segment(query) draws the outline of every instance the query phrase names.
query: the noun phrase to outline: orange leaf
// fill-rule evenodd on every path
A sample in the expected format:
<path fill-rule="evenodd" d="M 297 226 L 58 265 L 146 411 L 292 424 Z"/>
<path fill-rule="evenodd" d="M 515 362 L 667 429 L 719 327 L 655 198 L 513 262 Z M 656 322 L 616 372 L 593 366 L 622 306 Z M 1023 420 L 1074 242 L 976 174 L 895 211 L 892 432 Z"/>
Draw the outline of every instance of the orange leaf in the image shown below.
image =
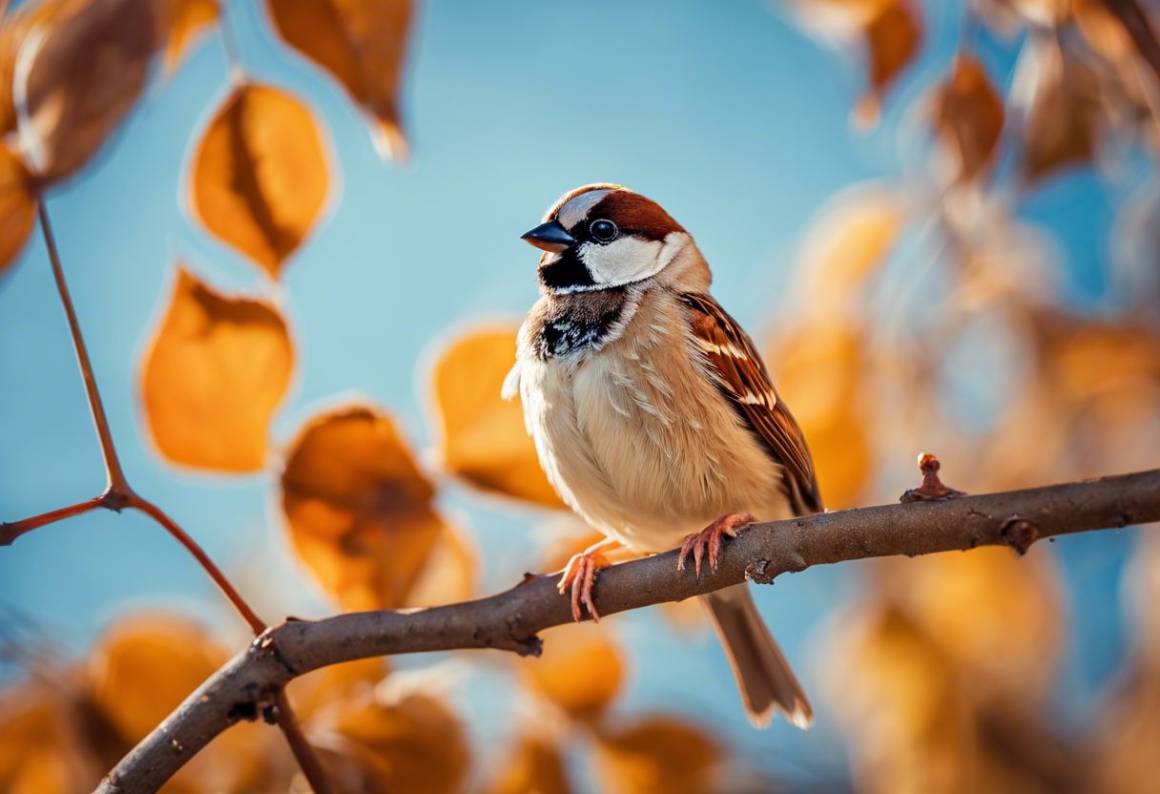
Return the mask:
<path fill-rule="evenodd" d="M 412 14 L 412 0 L 266 0 L 276 30 L 287 43 L 331 74 L 375 120 L 374 131 L 375 142 L 380 151 L 400 160 L 406 157 L 406 140 L 401 130 L 399 102 L 408 31 Z"/>
<path fill-rule="evenodd" d="M 0 144 L 0 274 L 19 255 L 33 229 L 36 218 L 36 199 L 32 191 L 28 174 L 23 164 L 8 147 Z"/>
<path fill-rule="evenodd" d="M 452 525 L 447 525 L 435 544 L 418 578 L 414 583 L 406 599 L 406 606 L 436 606 L 468 600 L 476 595 L 479 563 L 477 551 L 466 536 Z"/>
<path fill-rule="evenodd" d="M 164 613 L 143 613 L 119 621 L 104 634 L 88 661 L 89 698 L 104 720 L 116 730 L 127 749 L 148 734 L 197 687 L 228 659 L 229 655 L 201 625 L 179 615 Z M 253 790 L 271 777 L 269 732 L 256 724 L 240 724 L 218 739 L 183 768 L 173 782 L 175 790 L 197 792 Z"/>
<path fill-rule="evenodd" d="M 462 790 L 470 765 L 470 753 L 463 725 L 442 701 L 422 694 L 410 694 L 395 703 L 362 705 L 346 709 L 327 729 L 327 745 L 336 752 L 330 763 L 336 790 L 354 792 L 421 792 L 432 794 L 450 794 Z"/>
<path fill-rule="evenodd" d="M 596 718 L 611 702 L 620 690 L 625 675 L 624 664 L 619 649 L 602 627 L 591 623 L 581 623 L 552 629 L 550 638 L 544 643 L 543 653 L 539 658 L 522 660 L 521 664 L 527 681 L 543 696 L 573 716 L 583 719 Z"/>
<path fill-rule="evenodd" d="M 866 26 L 863 33 L 868 48 L 870 89 L 855 112 L 859 122 L 868 126 L 876 121 L 882 96 L 896 77 L 909 63 L 918 51 L 922 36 L 922 29 L 920 19 L 906 0 L 896 0 L 887 5 Z"/>
<path fill-rule="evenodd" d="M 212 639 L 201 625 L 171 614 L 142 614 L 120 621 L 104 634 L 88 662 L 91 700 L 127 742 L 136 742 L 148 734 L 187 696 L 229 658 L 227 652 Z"/>
<path fill-rule="evenodd" d="M 483 489 L 553 508 L 563 508 L 562 503 L 541 469 L 534 445 L 524 426 L 522 407 L 517 398 L 509 402 L 500 397 L 504 379 L 515 362 L 516 332 L 514 328 L 493 327 L 474 330 L 457 338 L 439 352 L 432 376 L 435 405 L 440 426 L 442 459 L 448 471 Z"/>
<path fill-rule="evenodd" d="M 506 759 L 497 777 L 483 790 L 488 794 L 569 794 L 572 790 L 560 748 L 555 744 L 535 735 L 529 734 L 520 738 Z"/>
<path fill-rule="evenodd" d="M 844 321 L 822 317 L 810 319 L 777 339 L 769 361 L 781 394 L 797 419 L 809 444 L 817 468 L 820 489 L 827 506 L 832 509 L 856 504 L 864 494 L 874 473 L 872 440 L 867 431 L 873 426 L 864 376 L 866 340 L 858 329 Z"/>
<path fill-rule="evenodd" d="M 327 197 L 329 178 L 322 133 L 310 109 L 298 99 L 271 86 L 248 84 L 237 88 L 214 118 L 197 147 L 192 178 L 192 199 L 194 212 L 211 233 L 242 252 L 275 277 L 279 275 L 285 261 L 303 242 L 319 218 Z"/>
<path fill-rule="evenodd" d="M 68 690 L 59 682 L 54 687 L 26 681 L 8 689 L 0 697 L 0 790 L 9 794 L 66 794 L 89 790 L 96 784 L 100 774 L 92 760 L 76 740 L 75 713 L 71 707 Z"/>
<path fill-rule="evenodd" d="M 672 717 L 648 716 L 624 726 L 603 729 L 598 733 L 597 756 L 597 770 L 605 791 L 621 794 L 646 794 L 663 791 L 675 794 L 695 794 L 719 790 L 715 780 L 721 765 L 721 750 L 717 743 L 701 729 Z"/>
<path fill-rule="evenodd" d="M 424 569 L 447 527 L 433 506 L 434 487 L 422 473 L 391 419 L 370 406 L 350 406 L 328 412 L 306 423 L 291 447 L 282 477 L 282 504 L 295 550 L 326 591 L 348 610 L 401 607 L 423 577 Z"/>
<path fill-rule="evenodd" d="M 146 355 L 141 388 L 148 428 L 160 453 L 173 463 L 226 472 L 259 471 L 265 463 L 269 422 L 286 393 L 294 363 L 294 352 L 285 321 L 273 306 L 253 299 L 221 295 L 181 267 L 170 304 Z"/>
<path fill-rule="evenodd" d="M 165 28 L 168 33 L 164 58 L 165 70 L 167 74 L 172 74 L 180 64 L 191 44 L 211 26 L 218 22 L 220 11 L 217 0 L 168 0 L 165 6 Z"/>
<path fill-rule="evenodd" d="M 21 147 L 32 170 L 47 181 L 57 181 L 75 173 L 95 154 L 137 101 L 144 87 L 156 42 L 158 4 L 150 0 L 55 0 L 33 8 L 15 24 L 21 37 L 15 57 L 28 64 L 17 71 L 13 95 L 22 98 L 20 132 Z"/>
<path fill-rule="evenodd" d="M 980 62 L 973 55 L 965 54 L 957 57 L 952 75 L 937 90 L 934 101 L 933 121 L 937 135 L 956 160 L 955 179 L 968 181 L 989 167 L 1002 130 L 1004 119 L 1003 99 L 996 92 Z"/>

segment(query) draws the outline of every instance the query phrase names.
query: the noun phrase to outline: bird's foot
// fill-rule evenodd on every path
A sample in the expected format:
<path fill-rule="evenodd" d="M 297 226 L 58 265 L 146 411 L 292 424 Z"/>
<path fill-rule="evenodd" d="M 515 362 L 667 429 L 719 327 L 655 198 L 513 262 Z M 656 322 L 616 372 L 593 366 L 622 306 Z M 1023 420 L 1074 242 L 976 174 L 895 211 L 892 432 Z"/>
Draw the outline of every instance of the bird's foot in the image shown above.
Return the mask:
<path fill-rule="evenodd" d="M 693 557 L 696 576 L 700 579 L 703 560 L 707 556 L 711 572 L 716 572 L 723 537 L 736 538 L 740 529 L 755 522 L 755 518 L 749 513 L 731 513 L 717 519 L 702 530 L 686 537 L 681 546 L 677 564 L 678 571 L 683 571 L 686 566 L 686 561 L 691 552 Z"/>
<path fill-rule="evenodd" d="M 611 564 L 603 552 L 608 546 L 607 541 L 593 545 L 584 551 L 572 556 L 566 565 L 557 587 L 562 596 L 570 591 L 572 617 L 577 623 L 583 620 L 582 606 L 587 609 L 594 622 L 598 622 L 600 617 L 594 602 L 593 593 L 597 572 Z"/>

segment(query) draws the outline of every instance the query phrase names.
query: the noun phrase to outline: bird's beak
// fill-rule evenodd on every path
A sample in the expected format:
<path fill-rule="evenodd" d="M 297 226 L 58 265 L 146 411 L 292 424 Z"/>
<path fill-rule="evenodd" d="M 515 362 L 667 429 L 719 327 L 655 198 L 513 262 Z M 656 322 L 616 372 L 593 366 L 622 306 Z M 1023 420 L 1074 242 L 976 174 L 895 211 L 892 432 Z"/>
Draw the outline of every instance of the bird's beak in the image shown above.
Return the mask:
<path fill-rule="evenodd" d="M 521 239 L 542 250 L 550 252 L 560 252 L 565 250 L 577 241 L 571 236 L 565 228 L 555 219 L 541 224 L 522 235 Z"/>

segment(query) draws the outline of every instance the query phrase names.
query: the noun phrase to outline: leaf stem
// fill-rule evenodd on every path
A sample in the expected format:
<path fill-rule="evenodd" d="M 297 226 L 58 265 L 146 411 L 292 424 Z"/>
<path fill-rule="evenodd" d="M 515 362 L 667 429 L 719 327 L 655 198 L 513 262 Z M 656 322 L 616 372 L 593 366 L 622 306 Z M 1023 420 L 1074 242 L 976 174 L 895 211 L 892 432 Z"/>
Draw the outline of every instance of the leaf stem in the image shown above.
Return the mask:
<path fill-rule="evenodd" d="M 37 205 L 41 229 L 48 252 L 58 293 L 68 321 L 71 338 L 80 369 L 93 422 L 98 434 L 107 477 L 107 492 L 125 492 L 130 490 L 118 456 L 86 346 L 60 261 L 58 250 L 45 203 L 42 199 Z"/>
<path fill-rule="evenodd" d="M 0 546 L 7 546 L 24 534 L 42 526 L 87 512 L 104 506 L 104 497 L 96 497 L 91 499 L 33 516 L 14 522 L 6 522 L 0 523 Z"/>

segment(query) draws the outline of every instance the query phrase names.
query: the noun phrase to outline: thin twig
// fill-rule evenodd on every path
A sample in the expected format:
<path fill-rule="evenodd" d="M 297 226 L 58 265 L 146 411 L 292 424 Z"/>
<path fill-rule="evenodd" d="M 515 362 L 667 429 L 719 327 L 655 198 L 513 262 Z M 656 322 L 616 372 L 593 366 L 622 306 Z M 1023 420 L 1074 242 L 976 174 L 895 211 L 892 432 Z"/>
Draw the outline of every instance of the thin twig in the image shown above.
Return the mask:
<path fill-rule="evenodd" d="M 103 496 L 53 510 L 13 522 L 6 522 L 0 523 L 0 547 L 9 545 L 22 535 L 42 526 L 71 517 L 79 515 L 104 506 Z"/>
<path fill-rule="evenodd" d="M 267 626 L 256 614 L 223 573 L 195 540 L 158 506 L 134 493 L 130 497 L 127 506 L 145 513 L 161 526 L 197 560 L 246 621 L 255 635 L 262 633 Z"/>
<path fill-rule="evenodd" d="M 38 205 L 40 225 L 49 256 L 57 290 L 69 324 L 71 338 L 80 369 L 91 414 L 99 439 L 107 477 L 107 492 L 126 493 L 130 490 L 118 456 L 86 346 L 66 282 L 45 202 L 41 200 Z"/>
<path fill-rule="evenodd" d="M 281 729 L 307 781 L 315 794 L 333 794 L 333 790 L 323 768 L 301 728 L 284 689 L 280 689 L 274 696 L 277 723 Z"/>
<path fill-rule="evenodd" d="M 782 573 L 802 571 L 811 566 L 879 556 L 916 555 L 1002 544 L 1020 551 L 1046 537 L 1160 520 L 1160 474 L 1159 470 L 1019 491 L 856 509 L 754 525 L 726 545 L 717 568 L 696 579 L 692 571 L 677 572 L 675 551 L 603 569 L 595 591 L 602 616 L 704 594 L 751 579 L 766 584 Z M 508 591 L 479 600 L 421 610 L 349 613 L 318 621 L 289 621 L 268 631 L 214 674 L 115 767 L 97 789 L 100 794 L 139 794 L 157 790 L 211 740 L 243 716 L 261 714 L 291 679 L 320 667 L 372 656 L 469 648 L 497 648 L 535 656 L 540 650 L 539 630 L 572 622 L 569 600 L 558 595 L 558 575 L 529 577 Z"/>

